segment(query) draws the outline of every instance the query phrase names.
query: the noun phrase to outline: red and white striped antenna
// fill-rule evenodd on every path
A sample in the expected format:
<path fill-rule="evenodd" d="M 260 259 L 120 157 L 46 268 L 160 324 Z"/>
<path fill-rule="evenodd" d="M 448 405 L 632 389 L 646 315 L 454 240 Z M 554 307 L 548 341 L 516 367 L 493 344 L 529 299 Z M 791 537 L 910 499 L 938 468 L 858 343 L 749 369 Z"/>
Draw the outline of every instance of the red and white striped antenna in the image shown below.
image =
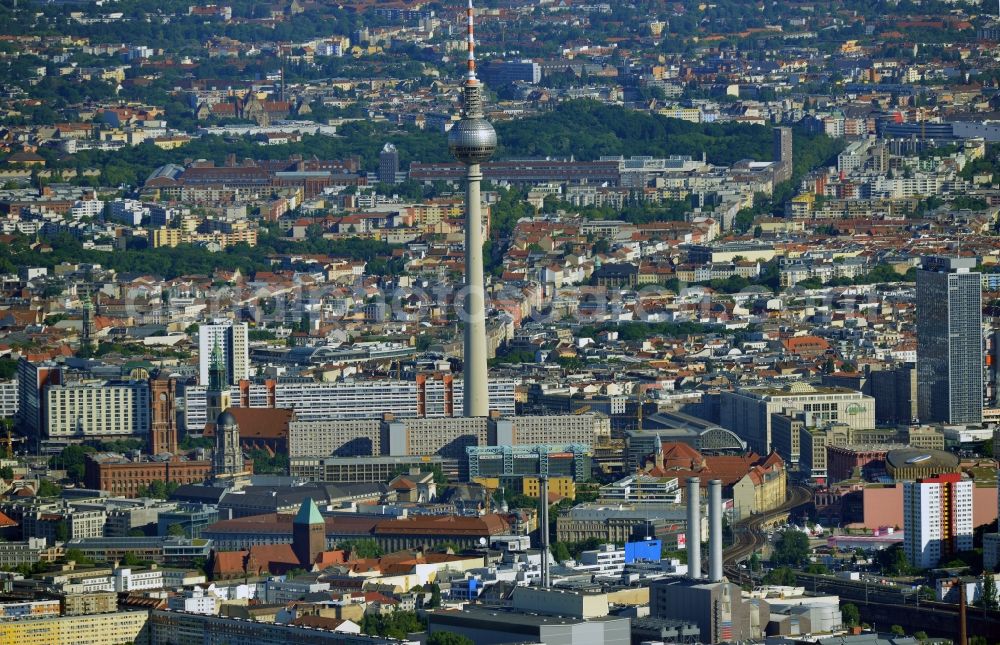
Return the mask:
<path fill-rule="evenodd" d="M 477 81 L 475 67 L 475 50 L 474 27 L 474 12 L 473 1 L 469 0 L 467 7 L 467 69 L 466 80 L 467 84 L 475 84 Z"/>

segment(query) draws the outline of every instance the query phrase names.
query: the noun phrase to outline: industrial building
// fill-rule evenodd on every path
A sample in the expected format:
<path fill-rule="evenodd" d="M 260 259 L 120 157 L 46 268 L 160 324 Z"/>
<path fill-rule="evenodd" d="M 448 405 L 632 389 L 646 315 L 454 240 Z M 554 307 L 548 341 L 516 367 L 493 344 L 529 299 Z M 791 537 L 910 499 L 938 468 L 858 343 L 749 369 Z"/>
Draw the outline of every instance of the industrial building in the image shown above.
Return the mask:
<path fill-rule="evenodd" d="M 725 579 L 722 563 L 722 483 L 718 480 L 709 481 L 709 540 L 708 575 L 704 579 L 701 574 L 701 534 L 689 528 L 700 525 L 700 480 L 693 476 L 687 480 L 688 528 L 686 543 L 688 551 L 688 577 L 679 579 L 665 579 L 653 582 L 650 589 L 650 617 L 690 621 L 697 625 L 700 632 L 700 642 L 712 643 L 755 640 L 762 638 L 771 616 L 766 601 L 743 599 L 741 587 Z"/>

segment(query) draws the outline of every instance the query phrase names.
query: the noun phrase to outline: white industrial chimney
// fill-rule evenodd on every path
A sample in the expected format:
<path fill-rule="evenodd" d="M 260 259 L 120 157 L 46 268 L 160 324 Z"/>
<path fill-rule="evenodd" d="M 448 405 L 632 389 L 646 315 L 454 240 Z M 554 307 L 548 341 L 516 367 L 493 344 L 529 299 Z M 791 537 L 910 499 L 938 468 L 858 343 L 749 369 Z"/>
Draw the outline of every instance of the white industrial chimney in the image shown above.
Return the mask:
<path fill-rule="evenodd" d="M 687 525 L 686 542 L 688 565 L 688 577 L 693 580 L 701 579 L 701 525 L 700 502 L 700 481 L 698 477 L 688 477 L 687 482 Z"/>
<path fill-rule="evenodd" d="M 723 566 L 722 506 L 721 487 L 721 480 L 714 479 L 709 481 L 709 580 L 713 582 L 719 582 L 724 579 Z"/>

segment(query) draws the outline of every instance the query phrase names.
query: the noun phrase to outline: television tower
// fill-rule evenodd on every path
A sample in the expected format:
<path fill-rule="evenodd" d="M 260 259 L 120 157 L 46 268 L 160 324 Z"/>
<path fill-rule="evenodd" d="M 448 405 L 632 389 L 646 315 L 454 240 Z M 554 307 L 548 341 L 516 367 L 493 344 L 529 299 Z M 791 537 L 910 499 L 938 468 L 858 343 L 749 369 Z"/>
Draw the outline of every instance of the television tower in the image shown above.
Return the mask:
<path fill-rule="evenodd" d="M 480 163 L 489 159 L 496 151 L 497 139 L 494 128 L 484 117 L 481 84 L 475 74 L 473 3 L 469 0 L 467 10 L 467 72 L 463 87 L 463 106 L 461 119 L 453 126 L 448 135 L 449 150 L 456 159 L 466 165 L 465 280 L 465 293 L 462 313 L 466 318 L 464 326 L 464 398 L 463 415 L 467 417 L 486 417 L 489 411 L 487 358 L 486 353 L 485 294 L 483 264 L 483 242 L 480 185 L 482 178 Z"/>

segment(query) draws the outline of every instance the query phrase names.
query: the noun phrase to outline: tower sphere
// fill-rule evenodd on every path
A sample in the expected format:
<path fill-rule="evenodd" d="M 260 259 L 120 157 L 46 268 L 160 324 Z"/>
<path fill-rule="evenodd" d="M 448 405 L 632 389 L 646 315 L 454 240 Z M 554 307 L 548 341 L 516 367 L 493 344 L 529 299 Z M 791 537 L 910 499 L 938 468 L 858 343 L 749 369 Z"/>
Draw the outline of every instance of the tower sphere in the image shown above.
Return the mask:
<path fill-rule="evenodd" d="M 482 118 L 470 118 L 466 117 L 455 123 L 449 132 L 448 139 L 449 150 L 456 159 L 466 164 L 476 164 L 487 160 L 495 153 L 497 145 L 497 137 L 493 126 L 486 120 Z"/>

